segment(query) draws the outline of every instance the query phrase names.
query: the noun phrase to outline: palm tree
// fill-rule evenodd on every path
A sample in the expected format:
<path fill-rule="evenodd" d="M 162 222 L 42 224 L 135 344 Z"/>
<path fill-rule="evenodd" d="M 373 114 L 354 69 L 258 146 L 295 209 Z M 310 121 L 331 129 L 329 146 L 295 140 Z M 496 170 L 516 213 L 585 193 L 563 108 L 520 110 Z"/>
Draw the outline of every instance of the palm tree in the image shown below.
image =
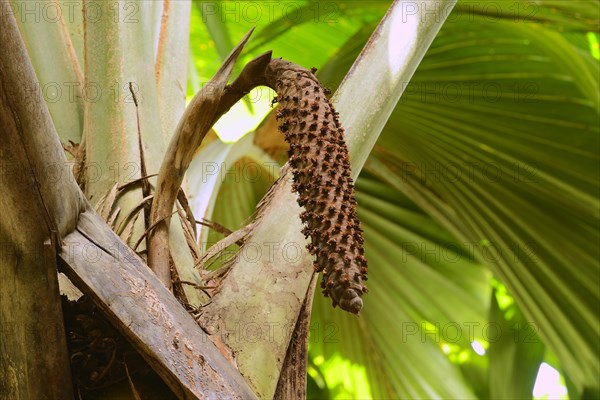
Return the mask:
<path fill-rule="evenodd" d="M 99 308 L 176 396 L 304 397 L 306 370 L 295 367 L 308 358 L 308 398 L 530 398 L 541 362 L 560 370 L 571 398 L 598 397 L 599 350 L 598 187 L 598 7 L 595 1 L 431 2 L 183 2 L 58 2 L 1 1 L 0 116 L 5 132 L 1 189 L 3 199 L 0 316 L 1 325 L 0 392 L 7 397 L 60 398 L 71 397 L 69 362 L 56 279 L 56 264 Z M 240 140 L 228 143 L 207 131 L 221 113 L 227 80 L 251 70 L 243 65 L 267 51 L 306 67 L 318 67 L 317 78 L 336 93 L 331 99 L 346 130 L 359 207 L 370 268 L 369 291 L 359 318 L 331 307 L 331 301 L 313 293 L 317 281 L 302 233 L 298 207 L 285 171 L 272 191 L 288 152 L 271 111 L 258 126 L 235 127 Z M 166 199 L 160 183 L 177 181 L 169 158 L 191 160 L 181 196 L 178 184 L 165 191 L 178 203 L 165 203 L 170 225 L 150 209 Z M 172 293 L 146 268 L 144 260 L 161 239 L 168 250 L 166 262 L 148 264 L 174 281 Z M 258 87 L 236 106 L 263 115 L 274 93 Z M 130 377 L 103 395 L 140 394 L 154 379 L 137 379 Z M 184 121 L 200 128 L 186 146 L 166 146 L 185 134 Z M 61 276 L 61 291 L 69 292 L 70 282 Z M 199 92 L 185 111 L 185 98 Z"/>

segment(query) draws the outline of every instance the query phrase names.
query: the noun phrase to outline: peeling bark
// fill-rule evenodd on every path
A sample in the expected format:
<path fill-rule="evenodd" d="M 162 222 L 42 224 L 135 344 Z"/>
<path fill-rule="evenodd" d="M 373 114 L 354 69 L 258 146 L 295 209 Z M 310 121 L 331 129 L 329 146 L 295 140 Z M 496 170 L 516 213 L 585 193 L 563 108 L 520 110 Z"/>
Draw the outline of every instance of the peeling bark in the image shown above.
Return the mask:
<path fill-rule="evenodd" d="M 270 59 L 270 53 L 265 54 L 247 65 L 236 81 L 228 87 L 227 83 L 235 62 L 252 31 L 250 30 L 225 61 L 215 75 L 193 99 L 182 117 L 169 145 L 159 172 L 151 214 L 150 226 L 157 224 L 149 235 L 148 264 L 167 288 L 172 286 L 169 261 L 169 224 L 175 201 L 183 180 L 184 175 L 191 161 L 196 150 L 200 145 L 206 134 L 218 119 L 222 115 L 256 85 L 253 78 L 260 75 Z"/>
<path fill-rule="evenodd" d="M 93 211 L 86 211 L 81 216 L 76 230 L 65 237 L 60 254 L 62 271 L 87 295 L 92 298 L 118 330 L 124 335 L 177 396 L 182 399 L 218 398 L 251 399 L 256 397 L 234 366 L 224 358 L 193 319 L 136 254 L 119 239 Z"/>
<path fill-rule="evenodd" d="M 306 380 L 308 356 L 308 343 L 310 324 L 312 306 L 317 275 L 314 274 L 309 286 L 293 332 L 283 365 L 274 396 L 274 399 L 306 399 Z"/>

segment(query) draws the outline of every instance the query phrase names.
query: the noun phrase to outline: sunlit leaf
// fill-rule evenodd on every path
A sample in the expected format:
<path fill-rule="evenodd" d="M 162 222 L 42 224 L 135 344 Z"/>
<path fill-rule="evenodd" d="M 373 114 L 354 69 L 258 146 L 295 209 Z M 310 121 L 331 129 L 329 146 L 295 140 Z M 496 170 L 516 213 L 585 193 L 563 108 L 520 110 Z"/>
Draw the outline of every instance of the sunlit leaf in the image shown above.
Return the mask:
<path fill-rule="evenodd" d="M 489 377 L 490 381 L 490 398 L 499 399 L 514 399 L 531 397 L 540 365 L 543 360 L 545 347 L 537 333 L 538 327 L 533 323 L 526 320 L 516 304 L 501 308 L 497 299 L 497 291 L 492 296 L 491 306 L 490 325 L 495 333 L 490 333 L 488 354 L 490 359 Z"/>

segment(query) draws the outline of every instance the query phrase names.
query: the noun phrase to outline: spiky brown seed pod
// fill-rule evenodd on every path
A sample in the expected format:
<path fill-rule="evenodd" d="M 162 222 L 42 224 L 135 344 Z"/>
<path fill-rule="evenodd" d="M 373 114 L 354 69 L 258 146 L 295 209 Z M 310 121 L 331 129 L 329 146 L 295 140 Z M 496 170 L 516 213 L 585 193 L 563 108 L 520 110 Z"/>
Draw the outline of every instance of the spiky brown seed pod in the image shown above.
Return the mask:
<path fill-rule="evenodd" d="M 279 107 L 277 114 L 280 129 L 290 146 L 289 163 L 292 168 L 294 183 L 293 188 L 298 194 L 298 204 L 306 209 L 300 216 L 305 226 L 303 233 L 313 241 L 307 247 L 311 254 L 316 255 L 315 270 L 324 274 L 321 284 L 324 295 L 332 298 L 334 307 L 338 305 L 344 310 L 358 314 L 363 304 L 361 297 L 368 290 L 362 283 L 367 280 L 367 261 L 364 256 L 362 230 L 357 216 L 353 182 L 350 176 L 350 161 L 344 138 L 344 131 L 339 121 L 337 113 L 327 98 L 325 90 L 312 72 L 282 60 L 272 60 L 269 73 L 274 79 Z"/>

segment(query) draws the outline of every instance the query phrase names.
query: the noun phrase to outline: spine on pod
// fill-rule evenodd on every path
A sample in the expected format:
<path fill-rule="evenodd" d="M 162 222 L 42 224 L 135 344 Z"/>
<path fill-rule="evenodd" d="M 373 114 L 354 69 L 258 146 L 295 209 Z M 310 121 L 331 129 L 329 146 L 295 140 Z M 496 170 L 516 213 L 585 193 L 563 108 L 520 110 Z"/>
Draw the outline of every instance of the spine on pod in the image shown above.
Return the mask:
<path fill-rule="evenodd" d="M 307 246 L 310 253 L 317 257 L 313 268 L 323 274 L 321 285 L 324 295 L 332 298 L 333 305 L 355 314 L 359 313 L 363 304 L 361 297 L 368 290 L 362 283 L 367 280 L 367 261 L 364 256 L 362 229 L 357 215 L 353 181 L 350 175 L 350 161 L 342 127 L 337 113 L 327 98 L 328 90 L 323 88 L 314 75 L 315 69 L 310 71 L 282 60 L 273 60 L 270 67 L 277 93 L 279 128 L 289 145 L 289 163 L 292 169 L 294 181 L 293 188 L 298 194 L 298 204 L 306 210 L 301 213 L 304 235 L 311 238 L 311 243 Z"/>

